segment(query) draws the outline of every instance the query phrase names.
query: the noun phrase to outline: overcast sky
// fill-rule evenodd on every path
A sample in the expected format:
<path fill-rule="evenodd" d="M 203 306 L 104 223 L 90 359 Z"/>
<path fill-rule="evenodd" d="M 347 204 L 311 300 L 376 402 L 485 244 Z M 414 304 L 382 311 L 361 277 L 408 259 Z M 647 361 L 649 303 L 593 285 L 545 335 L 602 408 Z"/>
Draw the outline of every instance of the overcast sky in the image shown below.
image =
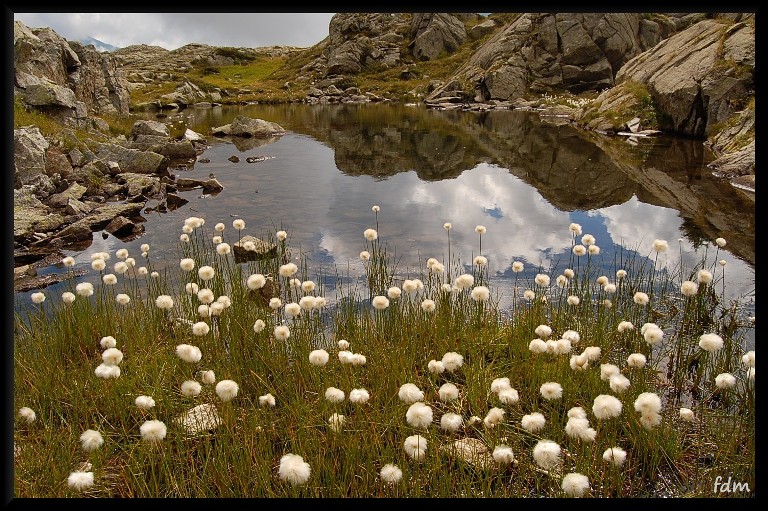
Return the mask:
<path fill-rule="evenodd" d="M 14 18 L 32 28 L 49 27 L 67 40 L 79 40 L 87 36 L 118 47 L 140 44 L 156 45 L 171 50 L 189 43 L 200 43 L 214 46 L 257 47 L 279 45 L 310 47 L 324 39 L 328 34 L 329 23 L 333 13 L 177 13 L 14 13 Z"/>

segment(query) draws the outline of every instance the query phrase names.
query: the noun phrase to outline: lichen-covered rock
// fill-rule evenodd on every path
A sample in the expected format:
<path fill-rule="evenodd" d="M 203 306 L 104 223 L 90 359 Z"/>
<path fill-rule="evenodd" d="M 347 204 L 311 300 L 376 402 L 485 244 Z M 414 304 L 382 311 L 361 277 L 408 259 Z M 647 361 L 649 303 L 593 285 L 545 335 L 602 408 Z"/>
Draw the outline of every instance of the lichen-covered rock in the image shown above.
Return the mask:
<path fill-rule="evenodd" d="M 50 144 L 43 136 L 38 128 L 33 126 L 28 126 L 14 130 L 14 180 L 18 186 L 33 183 L 40 176 L 45 174 L 46 166 L 45 154 Z"/>

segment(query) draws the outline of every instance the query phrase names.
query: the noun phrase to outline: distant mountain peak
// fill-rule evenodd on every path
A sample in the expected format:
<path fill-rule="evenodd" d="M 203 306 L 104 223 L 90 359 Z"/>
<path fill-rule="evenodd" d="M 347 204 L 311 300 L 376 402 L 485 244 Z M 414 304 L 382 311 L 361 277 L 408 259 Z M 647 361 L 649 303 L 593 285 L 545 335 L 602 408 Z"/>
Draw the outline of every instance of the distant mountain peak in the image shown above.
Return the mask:
<path fill-rule="evenodd" d="M 97 39 L 90 36 L 83 37 L 77 41 L 85 45 L 93 45 L 98 51 L 103 52 L 105 51 L 110 52 L 117 50 L 119 47 L 109 44 Z"/>

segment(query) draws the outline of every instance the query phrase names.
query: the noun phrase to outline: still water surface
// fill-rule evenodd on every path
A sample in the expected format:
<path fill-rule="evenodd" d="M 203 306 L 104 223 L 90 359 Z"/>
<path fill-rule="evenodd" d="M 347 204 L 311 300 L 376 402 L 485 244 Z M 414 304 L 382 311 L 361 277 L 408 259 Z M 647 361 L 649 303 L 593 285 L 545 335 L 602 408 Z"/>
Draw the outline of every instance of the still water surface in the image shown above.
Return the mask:
<path fill-rule="evenodd" d="M 92 244 L 82 252 L 64 251 L 76 258 L 79 267 L 90 269 L 90 253 L 126 247 L 141 266 L 140 244 L 150 243 L 153 265 L 178 266 L 178 240 L 185 217 L 205 217 L 208 233 L 216 222 L 225 222 L 228 236 L 236 235 L 231 223 L 236 217 L 246 220 L 245 234 L 258 236 L 281 229 L 289 232 L 289 244 L 307 257 L 310 277 L 326 282 L 326 294 L 331 298 L 337 272 L 353 280 L 364 272 L 358 254 L 367 247 L 362 231 L 377 224 L 371 205 L 379 205 L 379 238 L 397 253 L 400 277 L 409 279 L 431 256 L 445 261 L 449 242 L 443 224 L 450 221 L 451 254 L 469 267 L 480 248 L 475 226 L 484 225 L 488 231 L 482 238 L 482 254 L 488 258 L 492 287 L 500 293 L 502 306 L 511 298 L 513 260 L 525 262 L 528 276 L 541 271 L 557 276 L 568 264 L 572 239 L 568 228 L 571 221 L 583 225 L 583 232 L 594 235 L 601 252 L 595 259 L 609 266 L 622 246 L 648 257 L 654 238 L 668 240 L 671 249 L 659 259 L 659 264 L 694 266 L 706 251 L 709 262 L 725 258 L 726 292 L 730 297 L 754 301 L 755 198 L 712 176 L 706 165 L 713 157 L 699 141 L 665 137 L 628 142 L 583 132 L 572 127 L 542 122 L 536 113 L 503 110 L 484 112 L 439 111 L 401 105 L 252 105 L 186 110 L 168 120 L 184 120 L 188 127 L 203 135 L 241 115 L 277 122 L 287 130 L 286 135 L 268 140 L 208 138 L 209 148 L 199 158 L 211 159 L 209 163 L 196 162 L 190 170 L 173 170 L 177 177 L 206 178 L 211 172 L 226 188 L 216 195 L 205 195 L 199 190 L 180 192 L 190 203 L 170 213 L 146 213 L 145 234 L 129 243 L 95 233 Z M 49 296 L 59 296 L 67 283 L 46 288 Z M 728 244 L 718 251 L 714 238 L 724 237 Z M 245 161 L 251 156 L 268 158 L 253 164 Z M 239 156 L 239 164 L 228 161 L 231 155 Z M 65 270 L 55 266 L 41 273 Z"/>

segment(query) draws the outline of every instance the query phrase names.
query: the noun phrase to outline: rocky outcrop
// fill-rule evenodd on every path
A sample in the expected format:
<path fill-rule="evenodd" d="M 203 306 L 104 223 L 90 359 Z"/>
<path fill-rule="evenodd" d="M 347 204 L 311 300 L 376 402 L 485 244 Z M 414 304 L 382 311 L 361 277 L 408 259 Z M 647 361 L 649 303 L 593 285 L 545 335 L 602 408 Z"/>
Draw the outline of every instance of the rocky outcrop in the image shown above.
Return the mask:
<path fill-rule="evenodd" d="M 77 127 L 88 127 L 88 116 L 104 113 L 127 114 L 129 109 L 129 91 L 128 84 L 111 55 L 97 52 L 93 47 L 67 41 L 50 28 L 33 29 L 18 21 L 14 21 L 14 94 L 28 104 L 55 116 L 62 121 Z"/>
<path fill-rule="evenodd" d="M 674 30 L 674 24 L 662 15 L 645 20 L 639 13 L 525 13 L 492 35 L 453 76 L 445 85 L 434 90 L 427 98 L 427 102 L 441 102 L 444 97 L 462 96 L 480 101 L 495 99 L 510 100 L 525 96 L 528 92 L 567 91 L 577 93 L 588 90 L 601 90 L 613 85 L 615 75 L 622 65 L 637 54 L 656 44 Z"/>
<path fill-rule="evenodd" d="M 413 56 L 420 60 L 433 60 L 442 54 L 452 53 L 462 45 L 468 37 L 463 22 L 449 13 L 414 13 L 411 25 L 411 33 L 412 41 L 409 46 Z"/>

